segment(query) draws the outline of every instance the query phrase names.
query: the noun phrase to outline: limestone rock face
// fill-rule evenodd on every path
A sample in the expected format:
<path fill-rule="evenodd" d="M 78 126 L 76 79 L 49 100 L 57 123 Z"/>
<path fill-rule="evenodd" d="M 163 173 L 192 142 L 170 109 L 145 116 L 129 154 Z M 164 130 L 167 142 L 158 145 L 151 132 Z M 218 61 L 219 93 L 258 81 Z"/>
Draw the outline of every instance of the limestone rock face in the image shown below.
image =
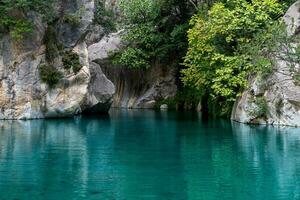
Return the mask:
<path fill-rule="evenodd" d="M 58 10 L 62 10 L 65 14 L 66 16 L 71 15 L 77 15 L 80 17 L 80 21 L 76 24 L 69 23 L 65 20 L 62 20 L 62 23 L 57 24 L 56 27 L 58 31 L 58 40 L 66 47 L 70 47 L 68 48 L 74 47 L 81 37 L 82 38 L 87 33 L 88 27 L 92 24 L 94 17 L 95 4 L 94 0 L 74 0 L 70 1 L 58 1 L 60 2 Z"/>
<path fill-rule="evenodd" d="M 90 83 L 88 87 L 88 92 L 87 101 L 86 103 L 87 107 L 84 111 L 84 112 L 89 113 L 97 113 L 105 111 L 108 111 L 113 101 L 112 94 L 116 93 L 115 92 L 115 87 L 113 83 L 109 80 L 107 78 L 102 71 L 99 65 L 95 63 L 91 62 L 93 63 L 90 63 L 90 72 L 91 74 Z"/>
<path fill-rule="evenodd" d="M 114 84 L 116 87 L 116 93 L 114 97 L 113 107 L 124 108 L 138 108 L 149 109 L 154 108 L 159 101 L 175 97 L 177 92 L 176 77 L 176 70 L 174 67 L 158 66 L 153 66 L 149 69 L 145 70 L 135 70 L 126 68 L 119 66 L 114 66 L 107 62 L 110 52 L 121 49 L 124 45 L 122 42 L 121 37 L 124 33 L 124 31 L 120 31 L 104 37 L 98 42 L 88 47 L 89 56 L 90 62 L 95 62 L 99 64 L 106 75 Z"/>
<path fill-rule="evenodd" d="M 300 126 L 300 86 L 295 81 L 287 61 L 278 60 L 273 72 L 267 80 L 259 81 L 256 77 L 252 78 L 251 87 L 243 93 L 243 95 L 237 100 L 232 113 L 232 119 L 244 123 L 272 124 L 277 125 Z M 291 6 L 284 17 L 285 22 L 287 25 L 287 30 L 288 34 L 299 34 L 300 26 L 300 15 L 299 11 L 300 7 L 300 0 Z M 254 111 L 260 110 L 264 107 L 266 113 L 262 116 L 256 116 Z M 260 98 L 260 103 L 258 104 L 254 101 Z"/>
<path fill-rule="evenodd" d="M 117 66 L 111 66 L 103 66 L 103 69 L 108 78 L 116 85 L 116 94 L 114 100 L 113 107 L 130 108 L 135 108 L 150 109 L 154 108 L 161 100 L 171 99 L 175 97 L 177 92 L 176 77 L 176 69 L 171 67 L 153 66 L 149 69 L 140 71 L 128 69 L 123 69 Z"/>
<path fill-rule="evenodd" d="M 176 80 L 176 69 L 164 66 L 155 66 L 147 70 L 132 70 L 119 66 L 114 66 L 108 62 L 111 51 L 119 50 L 124 47 L 121 37 L 125 32 L 124 30 L 108 34 L 107 30 L 102 25 L 94 23 L 95 0 L 75 0 L 69 1 L 59 0 L 54 6 L 56 20 L 50 25 L 45 24 L 40 16 L 33 12 L 27 14 L 34 23 L 34 30 L 21 41 L 16 41 L 8 34 L 0 33 L 0 119 L 30 119 L 68 117 L 83 113 L 94 113 L 107 112 L 111 106 L 129 108 L 154 108 L 158 101 L 174 97 L 177 91 Z M 52 65 L 62 76 L 54 88 L 41 81 L 41 66 Z M 63 56 L 70 51 L 78 55 L 82 68 L 77 72 L 63 67 Z M 121 15 L 118 6 L 118 0 L 105 0 L 103 4 L 115 14 L 114 20 L 119 23 Z M 51 34 L 55 34 L 55 41 L 49 43 L 55 46 L 50 52 L 56 56 L 49 62 L 49 46 L 45 40 L 49 35 L 49 29 Z M 71 16 L 71 20 L 67 18 Z"/>
<path fill-rule="evenodd" d="M 88 47 L 89 58 L 91 62 L 95 62 L 104 63 L 101 61 L 107 60 L 109 57 L 109 53 L 113 51 L 119 50 L 123 46 L 121 38 L 122 32 L 123 31 L 120 31 L 116 33 L 112 33 L 104 37 L 98 42 L 93 44 Z"/>
<path fill-rule="evenodd" d="M 83 9 L 79 24 L 75 27 L 63 21 L 54 25 L 58 41 L 64 49 L 61 51 L 72 51 L 79 55 L 80 61 L 82 67 L 79 72 L 75 73 L 69 70 L 64 69 L 59 58 L 54 61 L 54 65 L 63 75 L 58 84 L 53 88 L 42 82 L 40 76 L 40 66 L 46 64 L 44 38 L 46 33 L 47 25 L 37 16 L 33 16 L 35 30 L 22 41 L 16 41 L 8 35 L 1 35 L 0 42 L 0 119 L 29 119 L 59 117 L 68 117 L 88 111 L 93 110 L 93 112 L 107 112 L 112 102 L 113 96 L 115 92 L 115 87 L 105 76 L 98 65 L 90 62 L 87 45 L 84 39 L 92 23 L 94 15 L 94 0 L 76 0 L 76 2 L 71 1 L 63 6 L 65 12 L 73 12 L 74 10 Z M 61 4 L 59 2 L 56 9 L 60 9 Z"/>

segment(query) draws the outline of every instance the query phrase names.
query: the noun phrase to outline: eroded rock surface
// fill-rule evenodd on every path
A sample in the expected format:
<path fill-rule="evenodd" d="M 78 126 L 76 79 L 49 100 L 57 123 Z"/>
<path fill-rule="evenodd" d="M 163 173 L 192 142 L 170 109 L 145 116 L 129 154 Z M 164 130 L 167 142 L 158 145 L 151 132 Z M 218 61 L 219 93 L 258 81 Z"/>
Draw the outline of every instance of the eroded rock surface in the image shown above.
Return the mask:
<path fill-rule="evenodd" d="M 176 77 L 176 70 L 174 67 L 160 66 L 153 66 L 149 69 L 145 70 L 137 69 L 137 70 L 125 68 L 126 67 L 112 65 L 108 62 L 109 53 L 121 49 L 124 45 L 120 37 L 124 34 L 124 31 L 120 31 L 104 37 L 98 42 L 88 47 L 90 62 L 95 62 L 99 64 L 106 75 L 116 86 L 116 93 L 114 97 L 113 107 L 124 108 L 139 108 L 150 109 L 155 107 L 159 101 L 174 98 L 177 92 Z"/>
<path fill-rule="evenodd" d="M 273 72 L 267 80 L 259 80 L 256 78 L 252 79 L 251 87 L 243 93 L 241 97 L 235 104 L 232 114 L 232 119 L 244 123 L 272 124 L 277 125 L 300 126 L 300 87 L 293 77 L 290 67 L 286 61 L 278 60 Z M 287 25 L 287 30 L 288 34 L 299 34 L 300 26 L 300 0 L 291 6 L 284 17 L 284 20 Z M 255 102 L 259 99 L 259 103 Z M 299 66 L 295 67 L 299 69 Z M 265 113 L 262 113 L 263 109 Z M 259 111 L 257 114 L 256 111 Z"/>
<path fill-rule="evenodd" d="M 158 101 L 175 97 L 177 91 L 176 80 L 176 69 L 164 66 L 155 66 L 147 70 L 132 70 L 119 66 L 114 66 L 108 61 L 110 52 L 121 49 L 124 45 L 121 36 L 127 31 L 121 30 L 111 34 L 100 24 L 94 23 L 96 0 L 86 0 L 64 1 L 60 0 L 54 7 L 55 22 L 48 26 L 38 15 L 33 12 L 28 15 L 34 22 L 35 30 L 21 41 L 16 41 L 7 34 L 2 34 L 0 38 L 0 119 L 29 119 L 63 117 L 68 117 L 83 113 L 94 113 L 107 112 L 111 106 L 129 108 L 154 108 Z M 51 65 L 63 75 L 55 87 L 51 87 L 46 83 L 41 81 L 40 68 L 45 65 Z M 63 57 L 66 52 L 76 53 L 79 57 L 81 68 L 78 72 L 71 69 L 63 68 Z M 119 22 L 121 16 L 118 6 L 118 0 L 104 0 L 104 5 L 115 13 L 114 21 Z M 55 34 L 55 41 L 50 42 L 52 57 L 51 63 L 49 59 L 49 45 L 44 38 L 53 38 Z M 79 16 L 79 21 L 71 21 L 67 19 L 68 14 L 74 18 Z"/>
<path fill-rule="evenodd" d="M 45 34 L 48 27 L 38 16 L 34 16 L 35 29 L 32 34 L 28 35 L 22 42 L 16 41 L 8 35 L 3 35 L 0 40 L 0 119 L 28 119 L 58 117 L 69 117 L 87 111 L 93 110 L 93 112 L 107 112 L 111 104 L 115 90 L 114 86 L 101 71 L 100 67 L 90 61 L 85 37 L 92 23 L 94 15 L 94 0 L 78 0 L 74 4 L 73 0 L 66 4 L 59 2 L 56 9 L 66 12 L 73 12 L 80 9 L 82 10 L 82 15 L 79 22 L 76 26 L 68 24 L 61 20 L 54 25 L 54 29 L 57 35 L 57 39 L 63 49 L 61 52 L 72 51 L 79 55 L 80 62 L 82 66 L 79 72 L 73 72 L 62 67 L 61 59 L 61 55 L 57 56 L 52 64 L 61 72 L 63 76 L 57 85 L 53 88 L 42 82 L 40 78 L 40 69 L 41 65 L 47 64 L 45 52 L 47 48 L 44 43 Z M 63 8 L 59 7 L 63 4 Z"/>

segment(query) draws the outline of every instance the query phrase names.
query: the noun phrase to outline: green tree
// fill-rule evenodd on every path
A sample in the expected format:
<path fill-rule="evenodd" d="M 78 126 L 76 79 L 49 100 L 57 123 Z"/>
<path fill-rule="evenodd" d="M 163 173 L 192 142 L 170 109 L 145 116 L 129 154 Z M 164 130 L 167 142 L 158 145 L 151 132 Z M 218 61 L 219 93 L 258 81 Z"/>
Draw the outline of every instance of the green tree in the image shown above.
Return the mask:
<path fill-rule="evenodd" d="M 123 15 L 123 22 L 127 29 L 127 33 L 123 39 L 128 43 L 128 47 L 122 51 L 115 54 L 113 59 L 115 64 L 120 64 L 130 68 L 142 69 L 143 68 L 148 68 L 154 64 L 162 64 L 171 65 L 169 64 L 177 65 L 182 61 L 181 59 L 186 51 L 187 45 L 187 40 L 186 33 L 189 27 L 188 21 L 192 14 L 193 7 L 188 0 L 121 0 L 120 5 L 121 11 Z"/>
<path fill-rule="evenodd" d="M 23 38 L 23 34 L 31 32 L 33 29 L 32 23 L 27 16 L 28 11 L 34 11 L 38 13 L 46 20 L 51 20 L 53 17 L 52 7 L 54 0 L 2 0 L 0 3 L 0 30 L 5 32 L 6 31 L 10 33 L 12 37 L 19 40 Z"/>
<path fill-rule="evenodd" d="M 211 108 L 210 111 L 217 115 L 225 116 L 230 114 L 232 106 L 236 99 L 248 84 L 247 80 L 250 74 L 256 71 L 254 65 L 249 60 L 249 56 L 238 50 L 240 46 L 250 43 L 258 32 L 265 29 L 269 23 L 271 24 L 283 14 L 283 5 L 276 0 L 254 0 L 250 1 L 242 0 L 226 0 L 228 1 L 215 3 L 209 11 L 207 15 L 199 14 L 194 16 L 190 22 L 192 27 L 188 32 L 189 48 L 184 63 L 186 68 L 182 70 L 183 76 L 182 80 L 186 86 L 195 88 L 200 91 L 204 98 L 208 99 Z"/>

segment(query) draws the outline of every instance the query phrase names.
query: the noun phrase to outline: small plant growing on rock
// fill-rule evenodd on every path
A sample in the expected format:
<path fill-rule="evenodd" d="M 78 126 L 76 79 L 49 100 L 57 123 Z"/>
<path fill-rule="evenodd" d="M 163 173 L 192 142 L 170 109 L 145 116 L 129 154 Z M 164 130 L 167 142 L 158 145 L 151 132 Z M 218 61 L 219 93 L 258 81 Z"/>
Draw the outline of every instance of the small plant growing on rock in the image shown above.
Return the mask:
<path fill-rule="evenodd" d="M 69 24 L 73 27 L 78 27 L 80 25 L 82 17 L 84 12 L 84 8 L 83 7 L 81 8 L 76 12 L 74 13 L 65 14 L 63 18 L 63 20 L 64 22 Z"/>
<path fill-rule="evenodd" d="M 263 97 L 256 97 L 252 99 L 251 98 L 251 103 L 255 105 L 254 106 L 249 112 L 250 115 L 255 118 L 266 118 L 268 114 L 269 110 L 267 102 L 265 98 Z"/>
<path fill-rule="evenodd" d="M 296 86 L 299 86 L 300 84 L 300 74 L 296 73 L 295 72 L 292 76 L 293 82 Z"/>
<path fill-rule="evenodd" d="M 34 32 L 34 23 L 32 18 L 28 17 L 29 12 L 33 12 L 38 15 L 41 16 L 44 22 L 48 22 L 53 20 L 54 14 L 53 5 L 56 0 L 16 0 L 18 1 L 12 0 L 0 0 L 0 32 L 5 34 L 9 33 L 13 40 L 19 41 L 23 39 L 30 33 Z"/>
<path fill-rule="evenodd" d="M 47 84 L 50 88 L 54 88 L 58 83 L 62 77 L 62 73 L 57 70 L 54 66 L 50 65 L 41 65 L 39 69 L 41 81 Z"/>
<path fill-rule="evenodd" d="M 74 73 L 78 73 L 82 67 L 82 65 L 80 63 L 79 55 L 71 51 L 66 51 L 62 59 L 63 65 L 65 69 L 72 69 Z"/>
<path fill-rule="evenodd" d="M 275 105 L 276 113 L 278 116 L 281 116 L 282 113 L 282 109 L 284 105 L 283 100 L 284 99 L 280 98 L 276 101 Z"/>
<path fill-rule="evenodd" d="M 47 62 L 49 62 L 51 63 L 55 58 L 59 56 L 59 52 L 58 45 L 57 36 L 55 30 L 53 26 L 49 25 L 45 33 L 43 40 L 46 47 L 45 53 Z"/>
<path fill-rule="evenodd" d="M 95 12 L 94 23 L 97 24 L 101 25 L 108 31 L 115 31 L 116 29 L 116 23 L 115 25 L 113 18 L 114 20 L 114 15 L 112 10 L 106 9 L 103 1 L 101 0 L 96 0 L 95 3 L 95 8 L 96 6 Z"/>
<path fill-rule="evenodd" d="M 80 17 L 77 16 L 73 14 L 67 14 L 69 15 L 65 15 L 64 18 L 64 22 L 68 23 L 69 24 L 74 27 L 78 27 L 80 24 L 80 19 L 81 21 Z"/>

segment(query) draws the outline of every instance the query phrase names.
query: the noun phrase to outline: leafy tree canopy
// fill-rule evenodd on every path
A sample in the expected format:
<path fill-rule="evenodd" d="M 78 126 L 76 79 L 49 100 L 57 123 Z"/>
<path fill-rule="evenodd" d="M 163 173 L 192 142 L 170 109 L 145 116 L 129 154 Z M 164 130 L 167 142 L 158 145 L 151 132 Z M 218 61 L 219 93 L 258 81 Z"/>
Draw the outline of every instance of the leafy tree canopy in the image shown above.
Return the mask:
<path fill-rule="evenodd" d="M 186 51 L 187 46 L 186 33 L 189 27 L 188 21 L 192 14 L 193 7 L 188 0 L 122 0 L 120 6 L 123 16 L 123 21 L 126 26 L 128 31 L 124 39 L 128 44 L 128 48 L 126 48 L 121 52 L 114 55 L 114 63 L 123 65 L 130 68 L 135 68 L 144 69 L 149 67 L 154 63 L 173 63 L 177 64 L 180 62 Z"/>
<path fill-rule="evenodd" d="M 244 0 L 227 0 L 227 1 L 215 3 L 208 12 L 208 15 L 199 14 L 194 16 L 190 22 L 192 27 L 188 32 L 189 48 L 184 63 L 186 69 L 182 70 L 183 75 L 182 79 L 185 85 L 196 88 L 204 95 L 208 94 L 213 105 L 218 111 L 218 115 L 229 115 L 234 102 L 248 84 L 247 79 L 251 73 L 256 71 L 253 63 L 249 62 L 249 55 L 238 51 L 239 47 L 251 43 L 253 39 L 260 30 L 264 30 L 269 24 L 271 24 L 283 14 L 283 5 L 276 0 L 254 0 L 250 1 Z"/>
<path fill-rule="evenodd" d="M 34 11 L 40 14 L 45 19 L 49 20 L 52 16 L 52 4 L 55 0 L 2 0 L 0 3 L 0 31 L 7 31 L 11 34 L 13 38 L 18 39 L 22 39 L 24 33 L 32 32 L 32 23 L 28 20 L 27 13 L 30 11 Z"/>

